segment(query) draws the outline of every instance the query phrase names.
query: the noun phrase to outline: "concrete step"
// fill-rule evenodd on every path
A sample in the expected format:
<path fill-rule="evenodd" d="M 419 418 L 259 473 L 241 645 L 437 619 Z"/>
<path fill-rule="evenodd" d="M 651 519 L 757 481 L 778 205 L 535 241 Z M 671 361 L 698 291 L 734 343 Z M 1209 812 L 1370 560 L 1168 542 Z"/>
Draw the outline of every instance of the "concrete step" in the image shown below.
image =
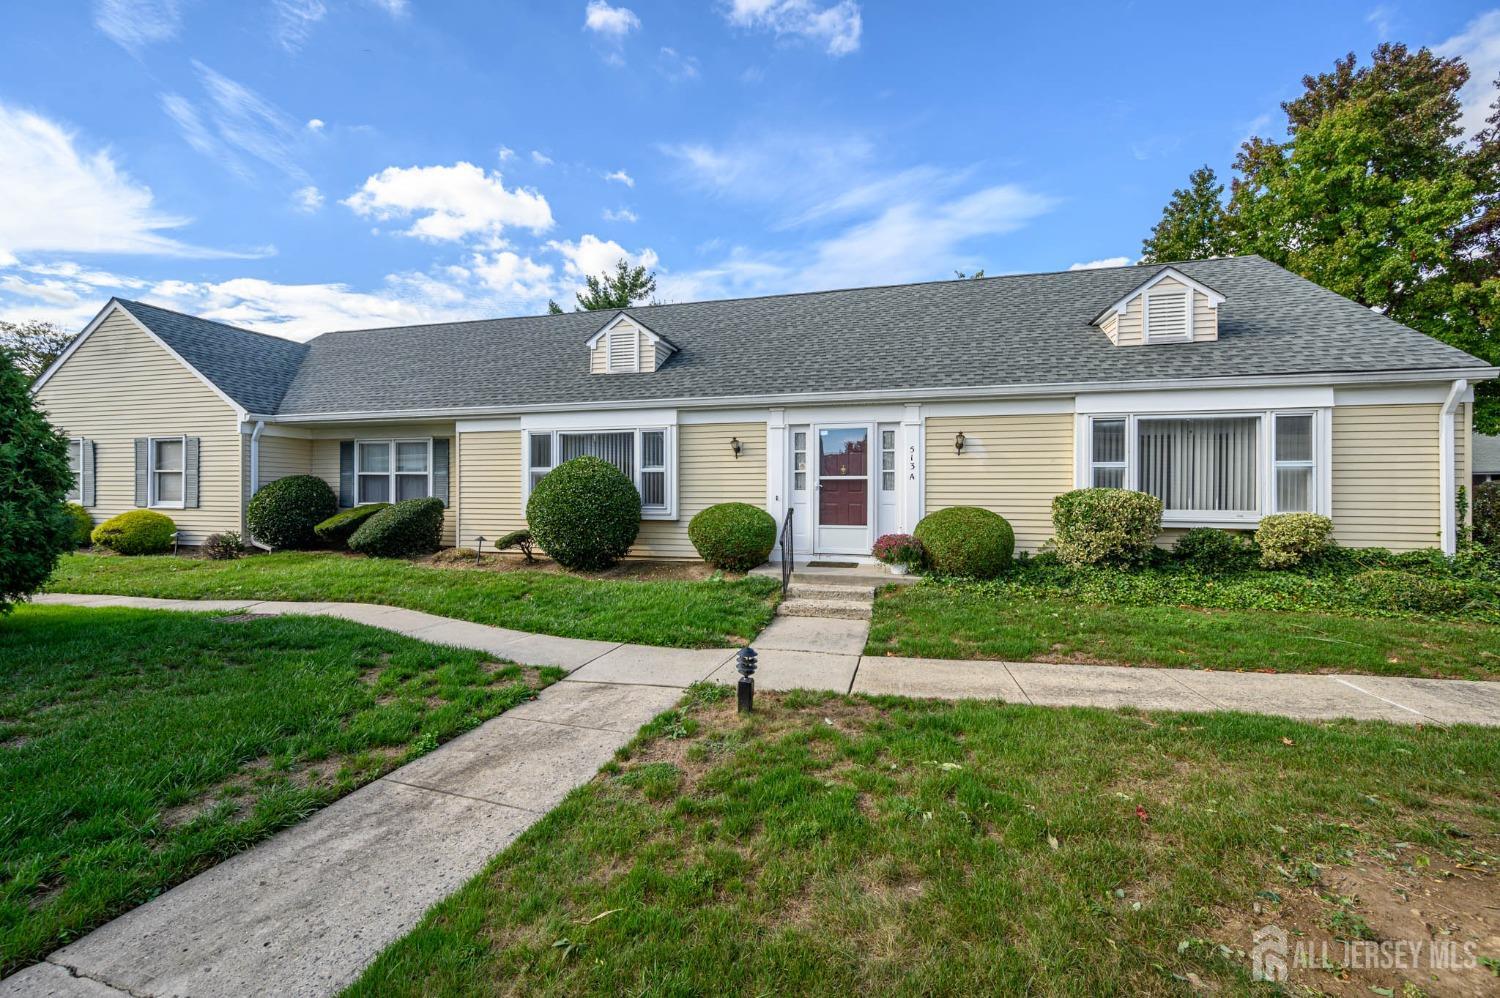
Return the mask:
<path fill-rule="evenodd" d="M 824 583 L 793 582 L 788 589 L 788 597 L 799 597 L 862 601 L 872 601 L 874 596 L 874 587 L 869 585 L 859 585 Z"/>
<path fill-rule="evenodd" d="M 791 582 L 813 585 L 877 587 L 893 584 L 900 585 L 912 584 L 920 579 L 916 576 L 895 576 L 878 567 L 862 567 L 857 570 L 812 570 L 798 569 L 791 574 Z"/>
<path fill-rule="evenodd" d="M 852 619 L 870 619 L 872 610 L 871 603 L 867 601 L 818 598 L 789 598 L 777 606 L 776 614 L 782 616 L 817 617 Z"/>

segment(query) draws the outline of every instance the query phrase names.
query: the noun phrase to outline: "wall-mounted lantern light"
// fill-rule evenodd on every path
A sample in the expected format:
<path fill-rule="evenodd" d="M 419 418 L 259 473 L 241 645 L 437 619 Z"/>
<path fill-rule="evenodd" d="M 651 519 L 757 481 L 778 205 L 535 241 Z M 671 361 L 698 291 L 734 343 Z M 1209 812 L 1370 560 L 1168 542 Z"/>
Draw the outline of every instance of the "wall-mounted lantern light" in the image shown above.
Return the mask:
<path fill-rule="evenodd" d="M 956 435 L 954 439 L 955 455 L 961 455 L 964 448 L 966 439 L 964 433 L 960 431 Z"/>
<path fill-rule="evenodd" d="M 731 448 L 736 459 L 740 458 L 743 448 L 743 444 L 737 437 L 733 437 L 730 442 Z"/>

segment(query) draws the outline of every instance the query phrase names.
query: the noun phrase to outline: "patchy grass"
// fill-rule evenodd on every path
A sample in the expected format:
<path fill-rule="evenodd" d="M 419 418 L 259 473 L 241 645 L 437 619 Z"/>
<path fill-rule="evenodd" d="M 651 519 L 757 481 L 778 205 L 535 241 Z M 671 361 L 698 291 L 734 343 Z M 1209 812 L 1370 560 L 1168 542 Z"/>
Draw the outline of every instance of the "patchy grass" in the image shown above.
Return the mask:
<path fill-rule="evenodd" d="M 926 582 L 914 586 L 885 588 L 877 598 L 866 654 L 935 658 L 1078 662 L 1246 671 L 1363 673 L 1376 675 L 1490 679 L 1500 674 L 1500 626 L 1469 622 L 1360 617 L 1302 612 L 1201 608 L 1188 606 L 1087 604 L 1062 596 L 1015 596 L 996 589 Z"/>
<path fill-rule="evenodd" d="M 1500 733 L 1477 729 L 1434 730 L 1354 721 L 1314 725 L 1246 714 L 1183 715 L 761 693 L 753 718 L 738 718 L 725 692 L 692 691 L 684 707 L 660 717 L 592 783 L 581 788 L 373 964 L 352 994 L 1185 994 L 1202 987 L 1233 995 L 1250 991 L 1249 931 L 1271 922 L 1320 940 L 1364 926 L 1377 939 L 1408 930 L 1478 948 L 1466 968 L 1411 978 L 1422 990 L 1484 993 L 1494 982 L 1473 957 L 1493 956 L 1500 841 Z M 1403 994 L 1398 971 L 1299 969 L 1294 981 L 1333 992 Z M 1426 917 L 1391 923 L 1378 893 L 1398 887 Z M 1366 871 L 1352 895 L 1348 876 Z"/>
<path fill-rule="evenodd" d="M 328 552 L 278 552 L 228 562 L 172 557 L 65 556 L 49 584 L 50 591 L 192 599 L 209 598 L 365 602 L 398 606 L 480 623 L 561 636 L 678 647 L 714 647 L 745 643 L 770 621 L 779 587 L 775 580 L 758 577 L 701 581 L 609 581 L 543 571 L 465 571 L 421 565 L 403 560 L 368 558 Z"/>
<path fill-rule="evenodd" d="M 361 625 L 320 618 L 249 618 L 120 609 L 23 606 L 0 621 L 0 901 L 0 976 L 29 962 L 422 753 L 529 698 L 562 673 L 494 662 L 482 654 L 432 646 Z"/>

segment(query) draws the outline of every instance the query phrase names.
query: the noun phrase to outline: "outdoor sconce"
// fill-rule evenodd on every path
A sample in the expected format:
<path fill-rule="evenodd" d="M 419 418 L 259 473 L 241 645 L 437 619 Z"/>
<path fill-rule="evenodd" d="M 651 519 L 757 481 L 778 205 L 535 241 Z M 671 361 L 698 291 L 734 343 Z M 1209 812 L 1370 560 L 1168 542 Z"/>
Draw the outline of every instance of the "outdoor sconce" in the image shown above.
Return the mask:
<path fill-rule="evenodd" d="M 740 458 L 743 448 L 743 443 L 736 437 L 732 437 L 730 444 L 731 448 L 736 459 Z"/>
<path fill-rule="evenodd" d="M 961 455 L 965 445 L 965 434 L 961 431 L 956 434 L 954 439 L 955 455 Z"/>

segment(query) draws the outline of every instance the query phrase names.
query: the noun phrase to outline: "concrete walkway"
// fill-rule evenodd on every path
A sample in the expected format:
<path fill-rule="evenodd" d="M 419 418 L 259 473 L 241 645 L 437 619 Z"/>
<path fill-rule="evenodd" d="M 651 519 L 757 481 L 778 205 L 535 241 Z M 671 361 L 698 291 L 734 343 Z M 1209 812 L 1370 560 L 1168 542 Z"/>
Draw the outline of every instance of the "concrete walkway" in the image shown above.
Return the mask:
<path fill-rule="evenodd" d="M 563 666 L 570 675 L 527 702 L 325 808 L 298 825 L 192 879 L 0 983 L 0 996 L 239 995 L 249 993 L 324 995 L 343 989 L 385 947 L 411 929 L 429 906 L 456 890 L 574 788 L 587 781 L 641 725 L 676 702 L 682 688 L 701 679 L 733 683 L 735 649 L 683 650 L 535 635 L 369 604 L 224 600 L 194 601 L 56 594 L 37 597 L 37 603 L 336 616 L 432 642 L 480 650 L 523 664 Z M 754 643 L 761 658 L 756 684 L 763 689 L 815 688 L 843 692 L 948 698 L 989 698 L 1030 704 L 1205 711 L 1229 709 L 1308 719 L 1347 717 L 1414 723 L 1500 724 L 1500 683 L 1323 675 L 1275 675 L 1057 664 L 863 657 L 868 620 L 780 615 Z"/>

